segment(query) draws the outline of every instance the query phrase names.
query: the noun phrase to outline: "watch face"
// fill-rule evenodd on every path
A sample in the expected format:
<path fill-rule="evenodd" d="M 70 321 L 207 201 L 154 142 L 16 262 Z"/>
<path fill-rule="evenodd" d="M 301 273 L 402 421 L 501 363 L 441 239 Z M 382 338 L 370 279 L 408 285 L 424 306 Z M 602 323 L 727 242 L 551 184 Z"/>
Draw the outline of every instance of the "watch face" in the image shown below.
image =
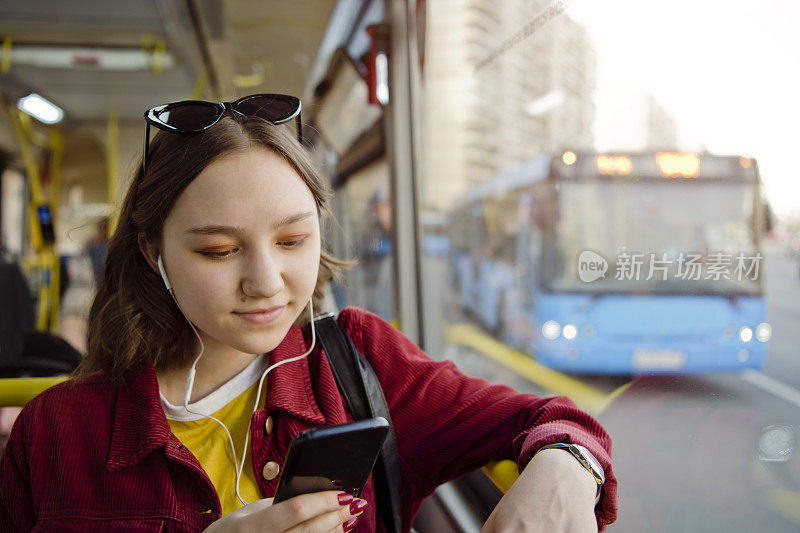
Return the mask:
<path fill-rule="evenodd" d="M 784 460 L 788 459 L 792 452 L 794 447 L 794 435 L 792 429 L 787 426 L 774 425 L 764 428 L 758 442 L 758 450 L 765 460 Z"/>

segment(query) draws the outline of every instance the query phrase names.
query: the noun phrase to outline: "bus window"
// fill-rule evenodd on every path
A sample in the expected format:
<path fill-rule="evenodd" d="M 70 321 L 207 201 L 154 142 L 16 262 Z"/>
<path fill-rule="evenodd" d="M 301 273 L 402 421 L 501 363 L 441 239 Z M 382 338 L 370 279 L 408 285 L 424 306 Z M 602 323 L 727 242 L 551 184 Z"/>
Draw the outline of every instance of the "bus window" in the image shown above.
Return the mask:
<path fill-rule="evenodd" d="M 799 341 L 793 319 L 800 311 L 800 190 L 794 178 L 793 126 L 800 116 L 795 94 L 800 92 L 798 39 L 787 21 L 800 15 L 793 2 L 727 6 L 723 13 L 714 2 L 682 0 L 659 8 L 630 0 L 564 3 L 515 0 L 499 3 L 469 2 L 445 8 L 429 1 L 423 83 L 424 97 L 421 205 L 448 221 L 449 257 L 424 255 L 426 282 L 426 335 L 436 336 L 427 346 L 471 373 L 529 392 L 568 395 L 610 428 L 620 481 L 619 531 L 795 531 L 800 525 L 795 511 L 800 480 L 800 366 L 794 348 Z"/>

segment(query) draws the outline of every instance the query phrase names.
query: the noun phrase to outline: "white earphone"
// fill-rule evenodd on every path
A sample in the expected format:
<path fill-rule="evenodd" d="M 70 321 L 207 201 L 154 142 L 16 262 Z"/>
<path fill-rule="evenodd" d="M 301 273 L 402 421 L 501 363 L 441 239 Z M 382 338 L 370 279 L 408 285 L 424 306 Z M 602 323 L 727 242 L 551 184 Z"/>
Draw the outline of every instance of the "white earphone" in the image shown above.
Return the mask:
<path fill-rule="evenodd" d="M 163 281 L 168 291 L 172 291 L 171 285 L 168 279 L 163 263 L 160 253 L 157 260 L 157 265 Z"/>
<path fill-rule="evenodd" d="M 157 264 L 162 280 L 175 303 L 194 332 L 200 344 L 200 351 L 194 361 L 188 373 L 183 401 L 183 407 L 189 413 L 213 420 L 223 428 L 227 435 L 232 452 L 236 474 L 235 490 L 238 498 L 243 505 L 249 504 L 241 496 L 239 486 L 246 456 L 252 418 L 252 414 L 247 429 L 241 463 L 237 462 L 234 443 L 230 431 L 220 420 L 212 416 L 190 410 L 188 406 L 192 393 L 196 372 L 196 366 L 204 351 L 204 345 L 200 336 L 192 322 L 188 319 L 179 304 L 170 283 L 160 254 L 158 255 Z M 311 325 L 312 342 L 308 351 L 302 355 L 283 360 L 268 367 L 261 376 L 252 413 L 257 411 L 259 401 L 264 380 L 269 372 L 281 365 L 302 359 L 309 355 L 314 348 L 316 343 L 313 304 L 313 297 L 309 301 L 309 310 Z"/>

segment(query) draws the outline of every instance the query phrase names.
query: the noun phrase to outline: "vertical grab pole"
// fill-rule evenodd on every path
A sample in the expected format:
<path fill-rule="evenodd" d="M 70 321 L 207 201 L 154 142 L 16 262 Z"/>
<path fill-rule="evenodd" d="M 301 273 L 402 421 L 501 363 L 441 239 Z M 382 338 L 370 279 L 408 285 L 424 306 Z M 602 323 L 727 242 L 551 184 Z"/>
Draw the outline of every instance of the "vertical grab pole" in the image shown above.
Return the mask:
<path fill-rule="evenodd" d="M 118 114 L 116 110 L 109 112 L 107 123 L 107 188 L 109 208 L 107 231 L 109 237 L 115 232 L 119 214 L 117 207 L 119 194 L 119 131 Z"/>
<path fill-rule="evenodd" d="M 391 167 L 391 193 L 394 236 L 393 252 L 395 267 L 397 310 L 400 326 L 405 335 L 424 349 L 424 323 L 421 282 L 421 242 L 418 221 L 418 197 L 417 176 L 419 156 L 417 147 L 419 126 L 416 117 L 419 99 L 419 73 L 415 17 L 415 0 L 385 0 L 390 31 L 389 44 L 389 103 L 384 109 L 386 121 L 387 151 Z"/>
<path fill-rule="evenodd" d="M 47 253 L 35 209 L 44 202 L 44 194 L 41 183 L 41 176 L 38 164 L 32 148 L 32 126 L 29 116 L 15 107 L 12 103 L 7 103 L 7 111 L 13 127 L 25 165 L 30 191 L 30 198 L 28 206 L 29 232 L 32 246 L 37 255 L 23 262 L 27 274 L 34 273 L 39 276 L 44 275 L 45 282 L 38 281 L 36 321 L 36 328 L 42 332 L 48 329 L 48 318 L 50 275 L 45 269 L 47 261 Z"/>
<path fill-rule="evenodd" d="M 12 124 L 25 164 L 31 195 L 28 207 L 29 227 L 31 243 L 36 255 L 23 260 L 23 265 L 28 274 L 34 273 L 38 278 L 38 298 L 36 326 L 39 331 L 49 330 L 55 332 L 58 326 L 59 286 L 60 273 L 58 259 L 53 245 L 44 242 L 36 211 L 37 207 L 46 203 L 46 197 L 42 182 L 42 176 L 32 148 L 34 141 L 50 150 L 50 195 L 51 218 L 56 219 L 56 205 L 60 192 L 60 168 L 62 152 L 62 145 L 60 131 L 54 127 L 50 129 L 50 138 L 37 137 L 29 116 L 8 101 L 6 110 Z"/>
<path fill-rule="evenodd" d="M 40 228 L 38 224 L 35 211 L 37 205 L 41 204 L 44 200 L 39 170 L 31 145 L 30 119 L 27 114 L 17 109 L 13 104 L 9 103 L 6 107 L 23 157 L 31 192 L 31 196 L 28 208 L 30 227 L 30 236 L 34 250 L 39 251 L 42 247 L 42 237 Z"/>
<path fill-rule="evenodd" d="M 50 192 L 52 216 L 54 221 L 58 220 L 58 210 L 60 205 L 61 191 L 61 166 L 63 151 L 63 144 L 60 130 L 55 126 L 51 126 L 49 142 L 50 154 Z M 59 257 L 54 245 L 48 245 L 51 275 L 50 284 L 50 295 L 51 307 L 49 315 L 50 321 L 49 328 L 52 333 L 57 333 L 59 325 L 60 297 L 60 264 Z"/>

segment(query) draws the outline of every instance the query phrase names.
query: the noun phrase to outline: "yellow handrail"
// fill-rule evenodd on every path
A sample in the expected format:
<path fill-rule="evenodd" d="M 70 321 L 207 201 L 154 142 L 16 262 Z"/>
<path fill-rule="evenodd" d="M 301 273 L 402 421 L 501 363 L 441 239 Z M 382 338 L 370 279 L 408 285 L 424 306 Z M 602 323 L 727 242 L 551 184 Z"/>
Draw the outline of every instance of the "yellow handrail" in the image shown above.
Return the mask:
<path fill-rule="evenodd" d="M 2 48 L 2 52 L 0 55 L 0 74 L 6 74 L 9 70 L 11 66 L 11 53 L 13 44 L 13 40 L 10 36 L 6 36 L 3 41 Z"/>
<path fill-rule="evenodd" d="M 519 472 L 516 463 L 510 460 L 504 460 L 499 462 L 491 462 L 484 467 L 484 471 L 489 477 L 504 493 L 507 492 L 519 476 Z"/>
<path fill-rule="evenodd" d="M 0 407 L 23 406 L 29 401 L 41 392 L 48 388 L 68 379 L 68 376 L 45 377 L 15 378 L 0 378 Z"/>

